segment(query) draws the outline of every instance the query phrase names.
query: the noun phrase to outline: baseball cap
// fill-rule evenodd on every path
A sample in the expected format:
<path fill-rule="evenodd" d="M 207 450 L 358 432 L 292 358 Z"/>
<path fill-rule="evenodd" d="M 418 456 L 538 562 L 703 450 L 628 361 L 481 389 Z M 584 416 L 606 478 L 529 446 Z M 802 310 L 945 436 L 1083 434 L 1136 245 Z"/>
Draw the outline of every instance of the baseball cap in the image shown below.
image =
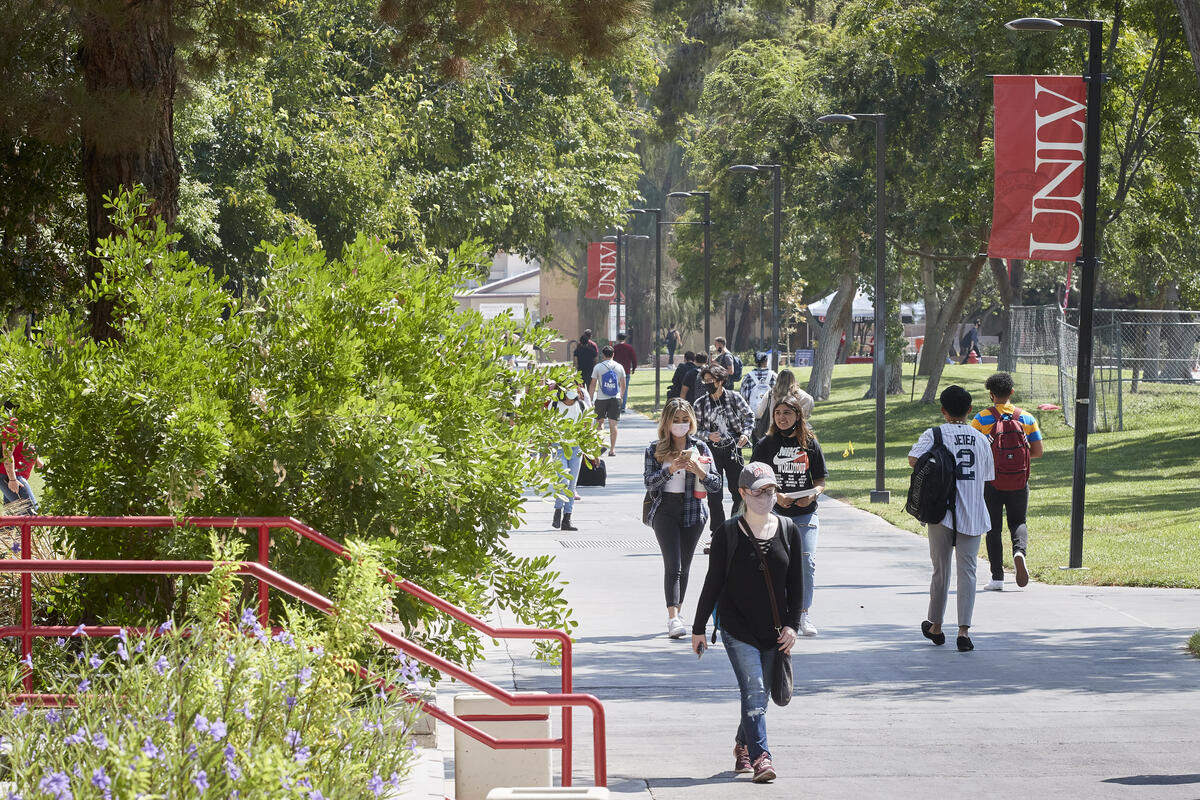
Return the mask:
<path fill-rule="evenodd" d="M 767 486 L 779 486 L 775 474 L 771 466 L 761 462 L 751 462 L 745 465 L 739 476 L 739 487 L 754 490 Z"/>

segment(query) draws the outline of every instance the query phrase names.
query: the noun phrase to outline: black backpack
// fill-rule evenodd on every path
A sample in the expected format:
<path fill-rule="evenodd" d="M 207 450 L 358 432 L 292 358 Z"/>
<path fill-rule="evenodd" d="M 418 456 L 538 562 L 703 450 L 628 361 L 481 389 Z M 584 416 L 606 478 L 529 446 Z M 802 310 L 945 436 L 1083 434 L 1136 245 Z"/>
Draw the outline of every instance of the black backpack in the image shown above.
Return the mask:
<path fill-rule="evenodd" d="M 730 385 L 735 382 L 741 379 L 743 371 L 743 364 L 739 357 L 730 351 L 730 355 L 732 356 L 733 366 L 730 377 Z"/>
<path fill-rule="evenodd" d="M 925 524 L 941 524 L 948 509 L 951 513 L 953 526 L 957 530 L 956 509 L 956 493 L 957 467 L 953 454 L 943 443 L 940 426 L 931 428 L 934 442 L 931 449 L 919 457 L 913 468 L 905 507 L 905 511 Z"/>

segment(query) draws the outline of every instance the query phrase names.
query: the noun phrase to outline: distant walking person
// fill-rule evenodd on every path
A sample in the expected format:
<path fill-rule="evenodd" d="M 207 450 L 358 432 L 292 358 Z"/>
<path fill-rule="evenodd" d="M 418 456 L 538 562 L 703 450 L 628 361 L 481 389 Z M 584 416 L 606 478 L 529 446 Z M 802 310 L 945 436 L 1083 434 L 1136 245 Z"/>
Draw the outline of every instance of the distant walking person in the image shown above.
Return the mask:
<path fill-rule="evenodd" d="M 933 571 L 927 620 L 921 623 L 922 634 L 938 646 L 946 643 L 942 627 L 949 592 L 951 560 L 957 554 L 957 592 L 958 630 L 957 646 L 960 651 L 974 650 L 974 646 L 969 636 L 976 591 L 976 565 L 980 538 L 989 530 L 989 515 L 984 499 L 984 484 L 995 478 L 991 447 L 984 435 L 967 423 L 972 397 L 962 386 L 951 385 L 940 394 L 941 412 L 946 422 L 936 428 L 942 443 L 956 464 L 955 503 L 940 523 L 929 523 L 927 533 Z M 909 466 L 916 466 L 918 459 L 936 446 L 935 427 L 923 432 L 908 454 Z"/>
<path fill-rule="evenodd" d="M 727 348 L 727 340 L 723 337 L 715 337 L 713 344 L 713 353 L 711 357 L 711 363 L 714 365 L 719 365 L 723 367 L 731 378 L 728 383 L 728 388 L 733 389 L 733 380 L 735 365 L 733 354 Z"/>
<path fill-rule="evenodd" d="M 802 544 L 801 559 L 804 572 L 804 584 L 800 605 L 799 632 L 806 636 L 815 636 L 819 633 L 810 615 L 815 587 L 815 550 L 817 546 L 819 529 L 817 496 L 824 491 L 828 474 L 822 448 L 808 424 L 801 400 L 790 393 L 776 403 L 772 413 L 773 421 L 768 434 L 755 445 L 751 461 L 772 465 L 779 484 L 774 513 L 790 518 L 797 526 Z M 792 498 L 785 495 L 808 492 L 807 496 Z"/>
<path fill-rule="evenodd" d="M 574 358 L 581 377 L 582 385 L 587 386 L 591 378 L 594 366 L 600 356 L 596 344 L 591 340 L 592 331 L 587 328 L 580 337 L 574 353 Z"/>
<path fill-rule="evenodd" d="M 626 373 L 626 382 L 622 392 L 621 403 L 621 412 L 626 411 L 629 385 L 637 365 L 637 357 L 636 352 L 632 345 L 628 343 L 626 334 L 622 332 L 617 335 L 618 343 L 614 348 L 614 359 L 622 366 Z"/>
<path fill-rule="evenodd" d="M 984 382 L 992 402 L 992 407 L 976 413 L 970 424 L 989 438 L 995 467 L 995 479 L 985 484 L 984 495 L 990 518 L 990 526 L 985 540 L 991 575 L 991 581 L 983 587 L 987 591 L 1002 591 L 1004 587 L 1002 532 L 1003 517 L 1006 512 L 1012 545 L 1017 587 L 1025 587 L 1029 580 L 1026 558 L 1028 539 L 1026 523 L 1029 497 L 1028 483 L 1031 459 L 1041 457 L 1044 451 L 1043 438 L 1036 418 L 1011 403 L 1014 387 L 1011 375 L 998 371 Z"/>
<path fill-rule="evenodd" d="M 738 683 L 740 694 L 740 720 L 734 740 L 735 773 L 753 773 L 752 782 L 765 783 L 777 777 L 767 739 L 765 717 L 776 664 L 776 650 L 790 652 L 795 642 L 804 580 L 800 562 L 801 538 L 793 521 L 771 512 L 776 502 L 778 483 L 769 465 L 751 461 L 739 474 L 739 489 L 746 509 L 744 515 L 727 521 L 714 536 L 708 569 L 692 626 L 692 650 L 701 656 L 706 648 L 706 625 L 714 609 L 718 610 L 716 624 Z"/>
<path fill-rule="evenodd" d="M 694 406 L 699 428 L 699 434 L 712 448 L 717 470 L 724 476 L 733 500 L 731 514 L 737 514 L 741 499 L 735 488 L 743 463 L 741 448 L 749 443 L 753 425 L 753 415 L 743 397 L 735 391 L 729 391 L 724 388 L 729 375 L 721 366 L 706 366 L 701 372 L 704 395 L 697 398 Z M 726 519 L 721 492 L 708 494 L 710 517 L 710 529 L 715 532 Z"/>
<path fill-rule="evenodd" d="M 762 403 L 766 396 L 770 394 L 776 383 L 778 376 L 769 366 L 770 353 L 758 351 L 755 355 L 755 368 L 749 371 L 743 379 L 739 391 L 746 400 L 751 410 L 755 411 Z"/>
<path fill-rule="evenodd" d="M 672 365 L 675 351 L 679 345 L 680 339 L 676 326 L 671 324 L 665 336 L 665 343 L 668 353 L 668 365 Z"/>
<path fill-rule="evenodd" d="M 563 467 L 567 483 L 566 489 L 556 495 L 552 527 L 566 531 L 576 531 L 571 519 L 582 458 L 582 449 L 577 446 L 567 447 L 559 443 L 557 447 L 557 458 Z M 588 408 L 589 402 L 586 390 L 578 386 L 556 387 L 553 407 L 559 414 L 572 420 L 580 420 Z"/>
<path fill-rule="evenodd" d="M 689 400 L 694 400 L 693 387 L 693 381 L 698 369 L 694 363 L 695 355 L 692 351 L 686 351 L 683 356 L 683 360 L 680 365 L 676 366 L 667 395 L 668 399 L 676 397 Z"/>
<path fill-rule="evenodd" d="M 692 558 L 709 514 L 702 496 L 721 492 L 722 478 L 716 471 L 710 451 L 703 440 L 696 436 L 697 422 L 691 406 L 686 401 L 676 398 L 666 402 L 657 427 L 657 439 L 646 447 L 644 462 L 644 483 L 653 500 L 648 515 L 664 561 L 664 591 L 668 618 L 667 629 L 669 638 L 681 638 L 687 634 L 687 626 L 680 613 L 687 586 Z"/>
<path fill-rule="evenodd" d="M 964 364 L 968 363 L 972 350 L 976 354 L 977 358 L 982 362 L 982 355 L 979 348 L 979 328 L 980 322 L 976 319 L 964 333 L 960 340 L 960 353 L 961 359 L 959 363 Z"/>
<path fill-rule="evenodd" d="M 601 430 L 607 418 L 609 424 L 610 440 L 609 454 L 615 455 L 615 446 L 617 442 L 618 424 L 621 413 L 621 399 L 627 384 L 624 368 L 614 360 L 614 348 L 607 345 L 601 351 L 605 359 L 593 368 L 589 390 L 595 399 L 596 429 Z"/>

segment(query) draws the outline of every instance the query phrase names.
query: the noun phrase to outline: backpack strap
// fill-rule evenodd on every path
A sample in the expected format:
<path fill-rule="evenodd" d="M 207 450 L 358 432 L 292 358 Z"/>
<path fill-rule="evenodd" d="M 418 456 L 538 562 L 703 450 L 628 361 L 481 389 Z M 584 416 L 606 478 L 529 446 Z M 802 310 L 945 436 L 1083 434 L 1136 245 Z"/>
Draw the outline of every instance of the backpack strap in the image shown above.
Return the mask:
<path fill-rule="evenodd" d="M 957 486 L 951 497 L 949 507 L 952 518 L 952 528 L 957 535 L 957 518 L 956 514 L 957 496 Z M 949 452 L 949 448 L 946 448 L 943 441 L 940 426 L 933 426 L 931 429 L 934 441 L 934 447 L 942 447 Z M 957 465 L 954 459 L 954 455 L 951 451 L 951 462 L 954 468 L 954 474 L 957 479 Z"/>

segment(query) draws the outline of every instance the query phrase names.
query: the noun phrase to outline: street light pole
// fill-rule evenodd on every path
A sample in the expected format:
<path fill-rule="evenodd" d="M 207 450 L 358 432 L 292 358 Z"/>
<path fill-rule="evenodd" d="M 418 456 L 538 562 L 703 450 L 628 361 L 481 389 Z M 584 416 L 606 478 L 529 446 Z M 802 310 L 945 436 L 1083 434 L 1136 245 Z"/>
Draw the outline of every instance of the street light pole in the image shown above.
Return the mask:
<path fill-rule="evenodd" d="M 885 489 L 885 416 L 887 383 L 886 372 L 886 288 L 885 277 L 886 255 L 886 201 L 885 190 L 886 114 L 831 114 L 820 117 L 819 121 L 830 124 L 843 124 L 866 120 L 875 124 L 876 207 L 875 244 L 876 256 L 873 371 L 873 381 L 875 393 L 875 459 L 876 485 L 870 496 L 871 503 L 890 503 L 890 491 Z"/>
<path fill-rule="evenodd" d="M 772 200 L 773 222 L 772 294 L 772 324 L 771 367 L 777 371 L 779 367 L 780 324 L 779 317 L 780 277 L 782 206 L 782 164 L 757 164 L 755 165 L 735 165 L 729 168 L 730 172 L 745 173 L 755 173 L 766 170 L 771 170 L 773 179 L 773 195 Z"/>
<path fill-rule="evenodd" d="M 630 208 L 627 213 L 634 214 L 651 214 L 654 218 L 655 254 L 655 314 L 653 335 L 655 356 L 655 408 L 657 412 L 661 407 L 661 360 L 660 356 L 661 340 L 660 334 L 661 318 L 661 286 L 662 282 L 661 265 L 662 248 L 661 217 L 663 211 L 659 208 Z"/>
<path fill-rule="evenodd" d="M 1071 18 L 1023 18 L 1005 23 L 1008 29 L 1020 31 L 1057 31 L 1064 27 L 1082 28 L 1089 32 L 1087 72 L 1083 77 L 1087 84 L 1083 207 L 1081 253 L 1075 264 L 1081 275 L 1074 429 L 1072 494 L 1068 569 L 1082 569 L 1087 444 L 1091 418 L 1091 390 L 1094 299 L 1099 266 L 1097 213 L 1099 184 L 1102 84 L 1106 77 L 1102 71 L 1103 37 L 1103 21 Z"/>

